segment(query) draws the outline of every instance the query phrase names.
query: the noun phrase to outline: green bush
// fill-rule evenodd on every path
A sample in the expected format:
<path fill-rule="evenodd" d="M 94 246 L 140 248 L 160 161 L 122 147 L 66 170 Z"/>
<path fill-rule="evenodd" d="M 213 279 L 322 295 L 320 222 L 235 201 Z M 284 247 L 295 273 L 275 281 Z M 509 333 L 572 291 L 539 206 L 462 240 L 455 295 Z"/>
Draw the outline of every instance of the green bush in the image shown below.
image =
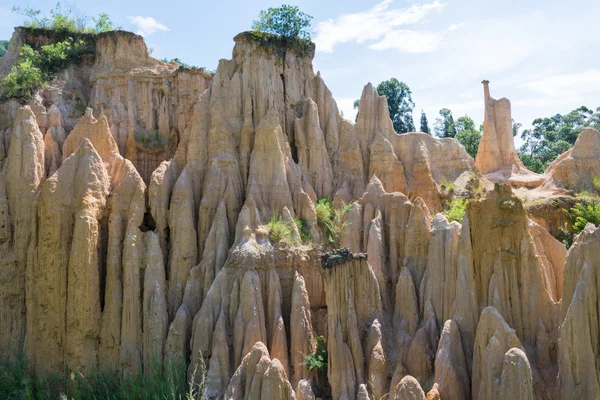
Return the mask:
<path fill-rule="evenodd" d="M 569 211 L 565 211 L 573 223 L 573 230 L 576 234 L 582 232 L 588 222 L 598 226 L 600 226 L 600 202 L 581 200 L 572 207 Z"/>
<path fill-rule="evenodd" d="M 593 186 L 595 190 L 599 195 L 600 193 L 600 175 L 595 175 L 592 180 Z"/>
<path fill-rule="evenodd" d="M 346 215 L 352 207 L 352 203 L 348 204 L 343 204 L 340 209 L 334 209 L 332 206 L 331 200 L 327 198 L 322 198 L 317 200 L 316 206 L 315 206 L 318 224 L 321 228 L 325 236 L 326 242 L 334 246 L 338 246 L 343 229 L 349 224 L 345 219 Z"/>
<path fill-rule="evenodd" d="M 8 46 L 8 40 L 0 40 L 0 57 L 1 57 L 7 52 Z"/>
<path fill-rule="evenodd" d="M 186 382 L 186 366 L 182 364 L 171 363 L 163 368 L 158 362 L 152 363 L 150 372 L 146 374 L 141 373 L 129 378 L 124 378 L 122 371 L 116 370 L 95 371 L 86 375 L 76 372 L 60 374 L 56 373 L 49 373 L 42 375 L 29 375 L 26 360 L 21 356 L 15 361 L 0 361 L 0 398 L 6 399 L 144 399 L 193 400 L 204 386 L 205 368 L 203 368 L 200 382 Z"/>
<path fill-rule="evenodd" d="M 323 335 L 317 336 L 317 348 L 314 354 L 306 355 L 303 354 L 304 360 L 304 365 L 307 370 L 312 372 L 321 373 L 327 373 L 328 362 L 327 339 Z"/>
<path fill-rule="evenodd" d="M 448 208 L 444 211 L 444 215 L 445 215 L 449 222 L 456 221 L 462 223 L 463 218 L 466 211 L 466 207 L 469 199 L 453 198 L 448 204 Z"/>
<path fill-rule="evenodd" d="M 41 46 L 39 52 L 28 45 L 23 45 L 18 59 L 9 72 L 0 82 L 0 99 L 15 98 L 29 98 L 40 88 L 52 80 L 57 72 L 65 68 L 70 64 L 78 62 L 83 54 L 91 51 L 89 45 L 82 40 L 75 41 L 72 37 L 66 40 Z"/>
<path fill-rule="evenodd" d="M 304 244 L 309 244 L 312 240 L 312 239 L 309 232 L 309 228 L 307 222 L 304 218 L 298 217 L 296 218 L 295 219 L 295 223 L 297 228 L 300 233 L 301 239 Z"/>
<path fill-rule="evenodd" d="M 134 138 L 136 142 L 146 147 L 151 148 L 159 148 L 163 147 L 166 143 L 164 138 L 160 134 L 159 130 L 154 130 L 150 132 L 146 131 L 138 131 L 134 134 Z"/>
<path fill-rule="evenodd" d="M 311 40 L 310 28 L 312 17 L 300 11 L 297 6 L 283 5 L 280 7 L 260 11 L 258 20 L 253 21 L 252 30 L 258 33 L 268 33 L 290 38 L 298 38 L 306 40 Z"/>
<path fill-rule="evenodd" d="M 440 184 L 440 185 L 442 189 L 446 190 L 451 193 L 455 191 L 455 182 L 450 180 L 450 181 L 443 178 Z"/>
<path fill-rule="evenodd" d="M 297 241 L 294 237 L 293 232 L 294 234 L 293 228 L 290 223 L 284 220 L 280 214 L 274 214 L 266 226 L 269 231 L 269 237 L 271 241 L 276 242 L 281 242 L 291 244 L 297 244 Z"/>
<path fill-rule="evenodd" d="M 121 27 L 114 24 L 107 13 L 101 13 L 94 17 L 81 13 L 75 6 L 68 4 L 61 5 L 59 1 L 49 12 L 50 16 L 43 16 L 41 10 L 28 7 L 16 6 L 11 7 L 13 12 L 29 18 L 24 25 L 29 28 L 48 29 L 60 32 L 85 33 L 99 33 L 121 29 Z M 93 25 L 88 24 L 91 19 Z"/>

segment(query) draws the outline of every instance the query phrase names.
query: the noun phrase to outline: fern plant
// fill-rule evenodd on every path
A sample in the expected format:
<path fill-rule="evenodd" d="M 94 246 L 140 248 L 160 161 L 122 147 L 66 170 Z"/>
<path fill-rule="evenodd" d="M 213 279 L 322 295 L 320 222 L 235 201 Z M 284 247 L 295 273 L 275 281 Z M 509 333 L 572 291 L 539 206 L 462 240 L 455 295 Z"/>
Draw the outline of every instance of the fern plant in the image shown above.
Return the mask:
<path fill-rule="evenodd" d="M 317 216 L 317 222 L 324 234 L 327 243 L 338 248 L 343 229 L 350 224 L 345 219 L 345 217 L 352 207 L 352 203 L 346 204 L 342 204 L 342 208 L 334 209 L 329 198 L 322 198 L 317 201 L 315 208 Z"/>
<path fill-rule="evenodd" d="M 573 223 L 573 230 L 576 234 L 582 232 L 588 222 L 598 226 L 600 226 L 600 202 L 589 202 L 584 200 L 577 203 L 568 211 L 565 211 L 567 215 Z"/>

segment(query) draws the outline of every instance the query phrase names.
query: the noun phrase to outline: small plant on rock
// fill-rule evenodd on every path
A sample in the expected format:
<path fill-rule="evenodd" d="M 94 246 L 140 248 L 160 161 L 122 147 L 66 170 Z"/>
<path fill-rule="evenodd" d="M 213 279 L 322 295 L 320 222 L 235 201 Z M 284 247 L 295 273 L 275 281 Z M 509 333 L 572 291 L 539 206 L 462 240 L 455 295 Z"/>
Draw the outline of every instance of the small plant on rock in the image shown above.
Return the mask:
<path fill-rule="evenodd" d="M 322 198 L 317 201 L 315 208 L 317 216 L 317 222 L 324 234 L 326 241 L 331 245 L 338 246 L 341 238 L 342 231 L 349 223 L 345 221 L 345 217 L 352 207 L 352 203 L 348 204 L 343 204 L 340 208 L 336 209 L 332 207 L 331 199 L 326 198 Z"/>
<path fill-rule="evenodd" d="M 447 180 L 445 178 L 441 180 L 440 186 L 443 190 L 447 190 L 449 193 L 453 193 L 455 190 L 455 182 Z"/>
<path fill-rule="evenodd" d="M 600 174 L 593 177 L 592 182 L 594 188 L 596 192 L 596 193 L 600 194 Z"/>
<path fill-rule="evenodd" d="M 589 222 L 600 227 L 600 202 L 582 200 L 574 205 L 569 211 L 565 211 L 573 223 L 573 230 L 575 234 L 580 233 Z"/>
<path fill-rule="evenodd" d="M 454 198 L 449 202 L 447 210 L 444 211 L 444 215 L 445 215 L 449 222 L 456 221 L 462 223 L 466 210 L 467 202 L 468 204 L 468 199 Z"/>
<path fill-rule="evenodd" d="M 299 217 L 296 217 L 294 221 L 295 221 L 296 227 L 297 227 L 301 237 L 302 243 L 306 244 L 310 243 L 312 239 L 310 235 L 307 221 L 303 218 Z"/>
<path fill-rule="evenodd" d="M 280 214 L 274 214 L 266 226 L 269 232 L 269 237 L 271 241 L 276 242 L 280 242 L 292 244 L 296 244 L 296 240 L 293 233 L 293 228 L 290 223 L 284 220 Z"/>
<path fill-rule="evenodd" d="M 321 335 L 317 337 L 317 348 L 314 354 L 306 355 L 303 354 L 304 360 L 304 365 L 307 370 L 312 372 L 321 373 L 327 373 L 328 361 L 327 340 L 325 336 Z"/>

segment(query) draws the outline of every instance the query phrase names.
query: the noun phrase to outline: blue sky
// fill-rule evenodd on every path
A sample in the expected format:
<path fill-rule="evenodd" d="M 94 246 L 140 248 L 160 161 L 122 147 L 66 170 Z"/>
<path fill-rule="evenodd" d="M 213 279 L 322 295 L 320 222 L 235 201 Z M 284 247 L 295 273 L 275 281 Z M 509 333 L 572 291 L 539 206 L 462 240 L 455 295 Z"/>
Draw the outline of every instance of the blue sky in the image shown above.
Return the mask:
<path fill-rule="evenodd" d="M 291 2 L 313 17 L 313 39 L 318 46 L 314 62 L 315 72 L 319 70 L 347 118 L 353 118 L 352 101 L 359 98 L 364 85 L 395 77 L 409 85 L 413 92 L 415 124 L 418 128 L 421 108 L 425 110 L 432 125 L 441 107 L 451 108 L 455 118 L 467 114 L 479 124 L 483 120 L 482 79 L 490 80 L 492 96 L 511 98 L 514 119 L 528 127 L 535 117 L 565 113 L 581 105 L 600 107 L 600 1 L 448 0 L 409 1 L 405 0 L 365 0 L 325 1 L 308 0 Z M 143 34 L 155 57 L 178 57 L 185 62 L 214 69 L 221 58 L 230 58 L 235 34 L 249 28 L 261 9 L 281 5 L 280 1 L 251 0 L 237 1 L 127 1 L 105 0 L 95 5 L 88 1 L 70 1 L 81 11 L 88 14 L 107 13 L 125 29 Z M 13 3 L 49 11 L 56 1 L 20 1 L 0 0 L 0 39 L 10 38 L 13 26 L 20 24 L 24 17 L 9 12 Z"/>

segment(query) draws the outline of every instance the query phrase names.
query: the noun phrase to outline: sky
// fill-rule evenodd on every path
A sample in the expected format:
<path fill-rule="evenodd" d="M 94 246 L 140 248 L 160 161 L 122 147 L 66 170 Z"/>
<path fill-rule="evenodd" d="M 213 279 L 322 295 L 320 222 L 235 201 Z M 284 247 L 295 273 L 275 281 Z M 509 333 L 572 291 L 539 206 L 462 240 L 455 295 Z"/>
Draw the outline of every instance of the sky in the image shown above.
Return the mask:
<path fill-rule="evenodd" d="M 565 113 L 582 105 L 592 108 L 600 107 L 600 1 L 500 0 L 349 0 L 339 1 L 308 0 L 288 2 L 313 17 L 312 36 L 316 46 L 313 70 L 320 72 L 346 118 L 354 119 L 353 101 L 360 97 L 364 85 L 371 81 L 374 85 L 393 76 L 410 87 L 415 104 L 414 119 L 418 130 L 421 110 L 425 110 L 431 128 L 441 108 L 450 108 L 455 118 L 468 114 L 479 125 L 483 120 L 483 79 L 489 80 L 491 93 L 494 98 L 506 97 L 511 100 L 513 118 L 528 128 L 535 118 Z M 91 16 L 105 11 L 121 27 L 143 35 L 155 58 L 178 58 L 189 64 L 215 69 L 219 59 L 230 58 L 235 34 L 249 29 L 261 10 L 281 5 L 280 0 L 206 1 L 106 0 L 96 2 L 74 0 L 69 3 Z M 24 17 L 9 11 L 14 4 L 48 11 L 55 5 L 55 1 L 0 0 L 0 39 L 10 39 L 14 26 L 22 24 Z"/>

